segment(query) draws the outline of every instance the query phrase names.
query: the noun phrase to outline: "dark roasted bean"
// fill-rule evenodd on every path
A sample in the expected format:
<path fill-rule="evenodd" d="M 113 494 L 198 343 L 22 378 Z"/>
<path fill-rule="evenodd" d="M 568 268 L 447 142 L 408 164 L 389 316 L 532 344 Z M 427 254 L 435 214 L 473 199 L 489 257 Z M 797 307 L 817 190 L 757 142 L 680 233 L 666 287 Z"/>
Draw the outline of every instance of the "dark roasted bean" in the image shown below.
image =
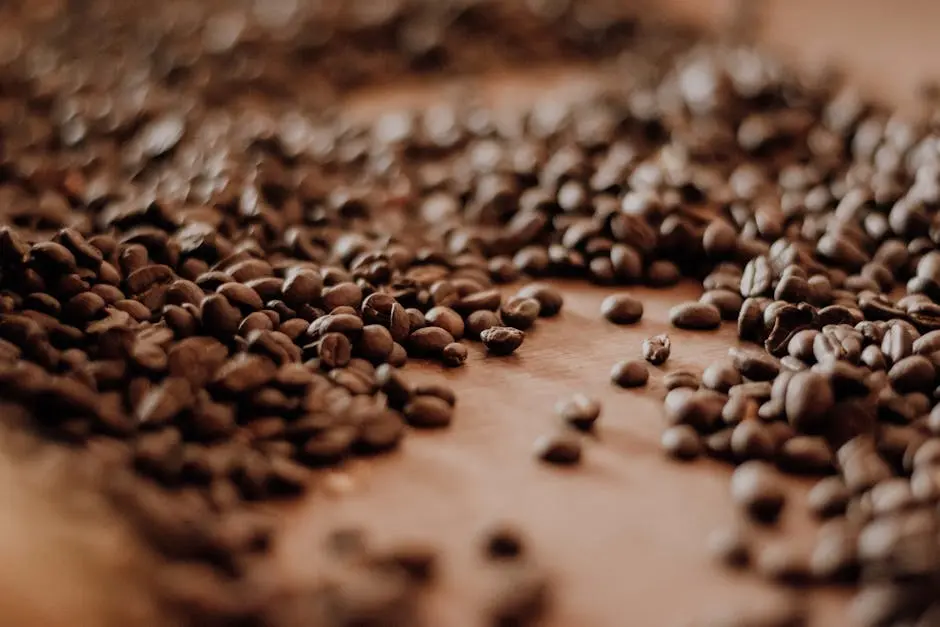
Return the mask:
<path fill-rule="evenodd" d="M 536 456 L 543 461 L 555 465 L 574 465 L 580 463 L 582 454 L 582 444 L 576 435 L 569 433 L 564 433 L 550 436 L 543 436 L 536 440 L 534 447 Z"/>
<path fill-rule="evenodd" d="M 671 351 L 671 340 L 667 334 L 662 334 L 645 339 L 642 344 L 641 349 L 644 359 L 654 365 L 661 365 L 668 359 Z"/>
<path fill-rule="evenodd" d="M 599 402 L 582 394 L 576 394 L 567 399 L 561 400 L 556 403 L 555 410 L 561 419 L 572 426 L 583 431 L 588 431 L 592 429 L 594 424 L 600 416 L 601 407 Z"/>
<path fill-rule="evenodd" d="M 649 371 L 644 361 L 635 359 L 633 360 L 626 360 L 618 362 L 612 367 L 610 376 L 611 380 L 615 385 L 625 388 L 640 387 L 646 385 L 649 378 Z"/>
<path fill-rule="evenodd" d="M 699 377 L 693 372 L 685 370 L 678 370 L 666 373 L 663 379 L 663 383 L 667 390 L 671 390 L 679 388 L 688 388 L 695 389 L 699 387 L 700 383 Z"/>
<path fill-rule="evenodd" d="M 601 305 L 601 312 L 605 319 L 615 324 L 622 325 L 633 324 L 639 321 L 643 315 L 643 306 L 641 302 L 631 296 L 624 294 L 617 294 L 606 297 Z"/>
<path fill-rule="evenodd" d="M 552 317 L 558 315 L 562 308 L 563 304 L 563 299 L 561 293 L 554 288 L 548 285 L 540 283 L 533 283 L 520 289 L 517 296 L 524 298 L 532 298 L 539 302 L 540 306 L 539 316 L 544 317 Z"/>
<path fill-rule="evenodd" d="M 504 325 L 524 331 L 531 327 L 539 315 L 541 307 L 539 301 L 533 298 L 529 298 L 516 296 L 511 298 L 504 303 L 500 309 L 499 316 Z"/>
<path fill-rule="evenodd" d="M 701 381 L 702 385 L 709 389 L 724 393 L 727 393 L 732 387 L 741 383 L 742 379 L 741 375 L 729 360 L 720 360 L 713 363 L 704 370 L 702 374 Z"/>
<path fill-rule="evenodd" d="M 731 493 L 733 500 L 755 520 L 764 523 L 775 523 L 783 508 L 785 501 L 785 494 L 773 469 L 764 462 L 751 461 L 743 464 L 736 469 L 731 478 Z"/>
<path fill-rule="evenodd" d="M 515 352 L 523 343 L 525 336 L 524 332 L 514 328 L 497 326 L 489 328 L 482 332 L 480 337 L 484 345 L 489 353 L 496 356 L 506 356 Z"/>
<path fill-rule="evenodd" d="M 453 412 L 453 407 L 445 401 L 435 396 L 415 394 L 404 407 L 403 412 L 406 421 L 412 426 L 420 428 L 439 428 L 449 426 L 452 420 Z"/>
<path fill-rule="evenodd" d="M 664 451 L 670 456 L 679 460 L 686 461 L 694 459 L 700 455 L 702 451 L 702 445 L 698 434 L 690 425 L 678 425 L 665 429 L 661 437 L 661 445 Z"/>
<path fill-rule="evenodd" d="M 696 302 L 686 302 L 671 309 L 669 313 L 670 321 L 673 325 L 679 328 L 695 330 L 708 330 L 718 328 L 722 319 L 719 310 L 713 305 Z"/>

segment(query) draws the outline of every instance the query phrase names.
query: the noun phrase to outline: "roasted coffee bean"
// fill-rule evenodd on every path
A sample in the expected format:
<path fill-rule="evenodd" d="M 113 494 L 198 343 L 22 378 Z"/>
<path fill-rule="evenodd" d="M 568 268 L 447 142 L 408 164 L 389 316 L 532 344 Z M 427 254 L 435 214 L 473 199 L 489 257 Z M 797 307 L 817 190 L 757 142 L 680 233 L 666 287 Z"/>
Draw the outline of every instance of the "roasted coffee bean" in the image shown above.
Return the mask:
<path fill-rule="evenodd" d="M 646 283 L 651 287 L 670 287 L 676 285 L 680 281 L 681 275 L 679 268 L 673 263 L 667 260 L 654 260 L 648 267 L 646 271 Z"/>
<path fill-rule="evenodd" d="M 484 551 L 486 556 L 491 559 L 496 560 L 513 560 L 518 558 L 524 554 L 524 545 L 523 540 L 518 531 L 512 528 L 506 527 L 502 527 L 491 531 L 485 536 Z"/>
<path fill-rule="evenodd" d="M 914 339 L 908 329 L 900 325 L 896 325 L 888 328 L 885 333 L 881 348 L 884 355 L 890 364 L 896 363 L 913 353 L 913 347 Z"/>
<path fill-rule="evenodd" d="M 641 348 L 642 354 L 645 360 L 654 365 L 661 365 L 668 359 L 671 351 L 671 340 L 667 334 L 663 334 L 644 339 Z"/>
<path fill-rule="evenodd" d="M 835 402 L 833 387 L 829 379 L 823 374 L 812 371 L 804 371 L 793 374 L 786 386 L 784 409 L 789 423 L 798 431 L 811 434 L 818 433 L 825 429 L 827 417 Z"/>
<path fill-rule="evenodd" d="M 493 311 L 482 310 L 470 314 L 466 321 L 466 332 L 468 336 L 473 339 L 479 339 L 482 333 L 488 329 L 495 327 L 500 326 L 500 319 Z"/>
<path fill-rule="evenodd" d="M 524 331 L 531 327 L 539 315 L 541 307 L 539 301 L 533 298 L 528 298 L 516 296 L 511 298 L 504 303 L 500 309 L 499 314 L 499 318 L 505 326 L 512 327 Z"/>
<path fill-rule="evenodd" d="M 480 336 L 482 342 L 489 353 L 496 356 L 505 356 L 510 355 L 516 351 L 523 343 L 525 336 L 524 332 L 511 327 L 496 326 L 483 331 Z"/>
<path fill-rule="evenodd" d="M 811 306 L 804 303 L 798 305 L 784 304 L 775 306 L 782 301 L 775 301 L 765 311 L 765 315 L 773 309 L 772 320 L 769 326 L 770 330 L 765 341 L 765 350 L 776 356 L 782 356 L 787 350 L 790 340 L 800 331 L 812 328 L 816 323 L 816 315 Z"/>
<path fill-rule="evenodd" d="M 426 322 L 429 326 L 442 328 L 450 334 L 456 341 L 463 337 L 465 327 L 464 322 L 460 315 L 455 311 L 449 307 L 437 306 L 430 309 L 425 315 Z"/>
<path fill-rule="evenodd" d="M 892 385 L 897 391 L 902 393 L 922 391 L 929 392 L 934 388 L 935 374 L 935 368 L 933 363 L 925 357 L 920 355 L 911 355 L 895 362 L 887 373 Z"/>
<path fill-rule="evenodd" d="M 409 425 L 419 428 L 440 428 L 450 426 L 453 416 L 453 408 L 451 404 L 435 396 L 415 394 L 404 407 L 403 412 L 405 419 Z"/>
<path fill-rule="evenodd" d="M 721 315 L 717 307 L 706 303 L 694 302 L 686 302 L 671 309 L 669 313 L 670 322 L 678 328 L 694 330 L 711 330 L 719 327 L 721 322 Z"/>
<path fill-rule="evenodd" d="M 561 311 L 563 304 L 563 298 L 560 292 L 554 288 L 548 285 L 540 283 L 532 283 L 520 289 L 516 296 L 523 298 L 531 298 L 537 301 L 540 305 L 539 316 L 544 317 L 554 317 Z"/>
<path fill-rule="evenodd" d="M 702 386 L 719 392 L 726 393 L 734 386 L 742 383 L 742 376 L 730 361 L 726 360 L 720 360 L 711 364 L 703 371 L 701 379 Z"/>
<path fill-rule="evenodd" d="M 447 345 L 454 343 L 454 338 L 448 331 L 442 328 L 433 326 L 429 326 L 413 331 L 408 340 L 408 346 L 409 354 L 414 354 L 420 356 L 428 356 L 435 357 L 440 356 Z"/>
<path fill-rule="evenodd" d="M 323 368 L 330 369 L 344 367 L 348 365 L 352 352 L 352 346 L 348 338 L 344 334 L 332 332 L 333 333 L 327 333 L 318 341 L 317 355 Z"/>
<path fill-rule="evenodd" d="M 446 345 L 442 351 L 441 358 L 444 365 L 451 367 L 457 367 L 462 365 L 467 359 L 469 355 L 469 350 L 463 345 L 457 342 Z"/>
<path fill-rule="evenodd" d="M 768 381 L 774 378 L 780 371 L 779 361 L 772 356 L 765 353 L 747 349 L 731 348 L 728 352 L 734 366 L 742 376 L 752 381 Z"/>
<path fill-rule="evenodd" d="M 356 352 L 362 357 L 375 364 L 379 364 L 385 362 L 388 358 L 393 348 L 394 344 L 391 334 L 385 327 L 378 325 L 365 325 L 356 345 Z"/>
<path fill-rule="evenodd" d="M 748 262 L 743 271 L 741 279 L 741 295 L 745 298 L 758 297 L 766 294 L 771 289 L 773 278 L 773 271 L 766 257 L 759 256 Z"/>
<path fill-rule="evenodd" d="M 777 462 L 779 467 L 790 473 L 812 475 L 827 474 L 833 471 L 833 462 L 832 455 L 824 438 L 803 436 L 795 436 L 787 440 L 780 448 Z"/>
<path fill-rule="evenodd" d="M 763 308 L 760 301 L 755 298 L 747 298 L 742 304 L 738 318 L 738 336 L 741 340 L 758 342 L 763 341 L 764 328 L 763 317 Z"/>
<path fill-rule="evenodd" d="M 600 416 L 601 406 L 599 402 L 589 397 L 579 393 L 574 395 L 570 398 L 558 401 L 555 406 L 555 411 L 563 421 L 580 430 L 584 431 L 588 431 L 592 429 L 594 424 Z"/>
<path fill-rule="evenodd" d="M 731 480 L 731 491 L 732 499 L 756 521 L 764 523 L 776 523 L 785 503 L 785 494 L 778 478 L 772 468 L 764 462 L 754 461 L 749 461 L 738 467 L 733 474 Z"/>
<path fill-rule="evenodd" d="M 700 384 L 699 377 L 693 372 L 685 370 L 677 370 L 675 371 L 666 373 L 663 379 L 663 383 L 666 389 L 670 391 L 674 389 L 683 388 L 697 389 Z"/>
<path fill-rule="evenodd" d="M 731 450 L 735 457 L 740 460 L 759 459 L 768 460 L 772 459 L 777 448 L 775 440 L 765 427 L 758 422 L 751 420 L 747 420 L 739 423 L 733 430 L 731 436 Z"/>
<path fill-rule="evenodd" d="M 697 432 L 690 425 L 678 425 L 665 429 L 661 437 L 661 445 L 664 451 L 670 456 L 678 460 L 687 461 L 697 458 L 702 453 L 702 446 L 700 438 Z"/>
<path fill-rule="evenodd" d="M 633 324 L 639 321 L 643 315 L 643 306 L 641 302 L 631 296 L 624 294 L 617 294 L 606 297 L 601 305 L 601 312 L 605 319 L 615 324 L 622 325 Z"/>
<path fill-rule="evenodd" d="M 678 388 L 668 393 L 665 400 L 665 410 L 667 422 L 672 425 L 688 424 L 700 432 L 707 432 L 714 429 L 721 419 L 721 413 L 727 398 L 719 393 L 706 390 L 693 390 L 686 388 Z"/>
<path fill-rule="evenodd" d="M 569 433 L 543 436 L 536 440 L 534 447 L 536 456 L 543 461 L 555 465 L 575 465 L 580 463 L 582 455 L 582 447 L 580 439 L 576 435 Z"/>
<path fill-rule="evenodd" d="M 635 359 L 633 360 L 625 360 L 618 362 L 612 367 L 610 377 L 612 382 L 619 387 L 625 388 L 640 387 L 646 385 L 649 378 L 649 371 L 644 361 Z"/>
<path fill-rule="evenodd" d="M 742 297 L 738 293 L 725 289 L 714 289 L 705 292 L 700 298 L 700 302 L 715 306 L 720 312 L 722 320 L 729 321 L 736 321 L 740 313 L 743 301 Z"/>

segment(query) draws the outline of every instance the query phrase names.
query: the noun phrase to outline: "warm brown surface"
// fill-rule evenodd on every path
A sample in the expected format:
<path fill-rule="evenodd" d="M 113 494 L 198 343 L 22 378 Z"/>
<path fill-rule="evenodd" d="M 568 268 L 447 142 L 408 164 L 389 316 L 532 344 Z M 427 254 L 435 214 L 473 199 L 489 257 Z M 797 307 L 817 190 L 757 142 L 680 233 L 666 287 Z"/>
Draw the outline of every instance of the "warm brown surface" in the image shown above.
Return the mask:
<path fill-rule="evenodd" d="M 709 531 L 735 519 L 727 491 L 728 467 L 707 460 L 684 465 L 665 459 L 659 449 L 663 373 L 682 366 L 700 367 L 723 355 L 734 340 L 733 324 L 713 333 L 681 332 L 668 327 L 668 307 L 696 294 L 694 285 L 658 292 L 642 288 L 628 290 L 648 303 L 643 322 L 633 327 L 615 327 L 598 316 L 600 300 L 612 290 L 565 282 L 566 306 L 559 319 L 540 321 L 515 358 L 487 358 L 476 345 L 470 361 L 461 370 L 449 371 L 437 366 L 407 366 L 414 380 L 445 380 L 461 393 L 454 427 L 445 432 L 411 434 L 400 451 L 384 459 L 359 461 L 340 471 L 331 471 L 296 514 L 293 525 L 283 539 L 284 559 L 290 569 L 309 574 L 316 570 L 315 554 L 322 535 L 337 524 L 353 524 L 368 530 L 377 541 L 426 540 L 444 547 L 444 576 L 434 593 L 431 624 L 458 627 L 480 624 L 477 609 L 486 598 L 486 576 L 475 540 L 486 526 L 505 521 L 518 524 L 529 535 L 534 556 L 549 567 L 558 585 L 557 607 L 547 624 L 561 626 L 687 625 L 730 609 L 758 608 L 781 593 L 749 576 L 734 575 L 711 563 L 704 545 Z M 556 426 L 552 409 L 556 400 L 579 390 L 595 396 L 605 404 L 596 439 L 588 442 L 582 467 L 560 470 L 536 462 L 531 453 L 533 440 Z M 642 339 L 666 331 L 673 337 L 673 356 L 662 369 L 654 369 L 647 390 L 623 391 L 608 382 L 609 366 L 618 359 L 638 356 Z M 818 625 L 844 625 L 841 596 L 831 591 L 810 594 Z M 804 485 L 793 485 L 793 501 L 784 528 L 804 531 L 808 525 L 801 511 Z"/>

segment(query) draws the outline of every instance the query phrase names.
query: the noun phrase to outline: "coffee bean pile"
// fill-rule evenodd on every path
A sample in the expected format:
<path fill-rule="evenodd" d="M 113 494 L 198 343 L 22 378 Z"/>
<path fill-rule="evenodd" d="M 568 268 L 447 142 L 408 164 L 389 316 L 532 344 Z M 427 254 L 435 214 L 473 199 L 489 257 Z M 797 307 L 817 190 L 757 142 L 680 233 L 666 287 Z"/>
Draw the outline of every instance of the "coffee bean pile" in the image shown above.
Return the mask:
<path fill-rule="evenodd" d="M 526 330 L 563 309 L 563 297 L 546 282 L 528 283 L 507 298 L 500 285 L 551 277 L 579 277 L 601 285 L 674 286 L 683 276 L 701 281 L 705 294 L 668 312 L 674 327 L 707 332 L 735 319 L 742 344 L 702 373 L 675 371 L 666 374 L 664 450 L 679 460 L 704 454 L 740 465 L 731 479 L 731 496 L 748 520 L 772 526 L 787 507 L 778 472 L 824 477 L 809 497 L 811 510 L 827 520 L 812 555 L 753 545 L 745 530 L 718 541 L 724 559 L 785 583 L 848 581 L 862 586 L 856 602 L 865 625 L 938 624 L 934 593 L 940 580 L 937 368 L 940 364 L 940 163 L 932 105 L 911 121 L 866 103 L 835 81 L 802 79 L 751 50 L 697 44 L 694 39 L 635 35 L 632 20 L 596 12 L 604 3 L 402 2 L 384 3 L 319 3 L 258 3 L 251 12 L 177 0 L 156 11 L 130 3 L 83 3 L 70 13 L 32 18 L 12 4 L 0 55 L 0 386 L 6 419 L 115 461 L 114 500 L 156 549 L 195 575 L 176 579 L 176 600 L 194 612 L 194 624 L 269 623 L 270 605 L 240 594 L 249 564 L 270 545 L 272 529 L 251 504 L 303 492 L 311 470 L 394 449 L 408 428 L 439 429 L 452 423 L 457 399 L 448 387 L 412 387 L 397 369 L 415 357 L 458 368 L 470 354 L 462 339 L 480 340 L 490 360 L 523 350 Z M 323 103 L 348 88 L 422 69 L 468 71 L 492 65 L 488 55 L 528 59 L 604 54 L 631 42 L 621 88 L 571 104 L 550 97 L 525 109 L 494 108 L 475 98 L 422 110 L 387 112 L 369 123 L 344 117 Z M 322 593 L 317 625 L 410 625 L 415 589 L 434 575 L 433 549 L 353 560 Z M 601 407 L 580 395 L 558 406 L 565 428 L 536 442 L 536 456 L 552 464 L 576 464 Z M 548 591 L 542 573 L 513 565 L 515 598 L 501 598 L 492 611 L 494 624 L 520 624 L 541 612 Z M 603 303 L 603 316 L 615 324 L 634 324 L 644 315 L 641 301 L 618 293 Z M 610 378 L 621 386 L 643 386 L 650 373 L 641 359 L 616 364 Z M 665 334 L 645 341 L 641 356 L 654 365 L 667 360 L 673 342 Z M 339 554 L 360 556 L 358 539 L 338 534 Z M 501 538 L 488 551 L 513 553 Z"/>

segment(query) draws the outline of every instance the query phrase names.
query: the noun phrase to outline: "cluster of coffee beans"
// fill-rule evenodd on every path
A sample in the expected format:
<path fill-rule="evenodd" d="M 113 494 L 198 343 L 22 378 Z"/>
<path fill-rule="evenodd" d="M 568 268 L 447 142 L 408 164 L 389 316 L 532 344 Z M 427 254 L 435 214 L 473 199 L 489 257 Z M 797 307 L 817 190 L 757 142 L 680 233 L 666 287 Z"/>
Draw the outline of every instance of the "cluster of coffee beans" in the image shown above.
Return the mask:
<path fill-rule="evenodd" d="M 706 454 L 738 464 L 731 495 L 750 521 L 772 525 L 787 504 L 777 472 L 826 476 L 812 493 L 811 508 L 828 520 L 811 555 L 761 548 L 739 533 L 721 543 L 730 564 L 749 564 L 779 581 L 860 583 L 859 614 L 868 625 L 937 623 L 933 594 L 940 576 L 940 417 L 937 369 L 940 363 L 940 157 L 933 109 L 909 121 L 868 104 L 833 81 L 801 79 L 749 49 L 695 46 L 692 39 L 625 37 L 633 22 L 600 12 L 605 3 L 402 2 L 329 4 L 259 1 L 251 11 L 223 10 L 212 3 L 172 2 L 162 11 L 125 3 L 87 3 L 59 17 L 14 15 L 0 49 L 0 381 L 4 418 L 115 461 L 115 498 L 155 548 L 178 564 L 199 565 L 190 578 L 170 577 L 198 625 L 260 619 L 262 603 L 240 593 L 249 564 L 269 546 L 271 529 L 250 504 L 303 491 L 311 468 L 393 449 L 407 429 L 450 425 L 456 400 L 448 387 L 412 387 L 396 369 L 414 356 L 460 367 L 469 354 L 463 339 L 479 340 L 494 358 L 515 352 L 536 319 L 558 314 L 563 297 L 547 283 L 529 283 L 507 299 L 498 286 L 539 277 L 575 276 L 603 285 L 672 286 L 683 276 L 702 280 L 704 295 L 669 312 L 675 327 L 704 331 L 736 319 L 742 344 L 703 372 L 668 372 L 663 447 L 679 460 Z M 495 108 L 474 99 L 385 114 L 367 123 L 321 112 L 324 93 L 427 66 L 466 71 L 490 65 L 486 55 L 536 57 L 606 51 L 633 40 L 623 87 L 573 104 L 549 97 L 527 108 Z M 418 583 L 430 577 L 432 557 L 405 552 L 380 559 L 340 533 L 340 556 L 355 556 L 315 605 L 332 609 L 317 625 L 405 625 Z M 551 463 L 574 464 L 582 457 L 576 430 L 589 430 L 601 412 L 594 400 L 576 396 L 557 408 L 570 429 L 537 442 L 537 455 Z M 521 624 L 545 606 L 545 580 L 526 565 L 494 614 L 494 624 Z M 643 316 L 643 303 L 619 294 L 604 302 L 604 318 L 629 325 Z M 621 386 L 641 386 L 650 376 L 644 361 L 617 363 L 610 377 Z M 667 361 L 672 341 L 657 335 L 639 348 L 652 365 Z M 501 539 L 490 546 L 496 554 L 519 553 Z"/>

